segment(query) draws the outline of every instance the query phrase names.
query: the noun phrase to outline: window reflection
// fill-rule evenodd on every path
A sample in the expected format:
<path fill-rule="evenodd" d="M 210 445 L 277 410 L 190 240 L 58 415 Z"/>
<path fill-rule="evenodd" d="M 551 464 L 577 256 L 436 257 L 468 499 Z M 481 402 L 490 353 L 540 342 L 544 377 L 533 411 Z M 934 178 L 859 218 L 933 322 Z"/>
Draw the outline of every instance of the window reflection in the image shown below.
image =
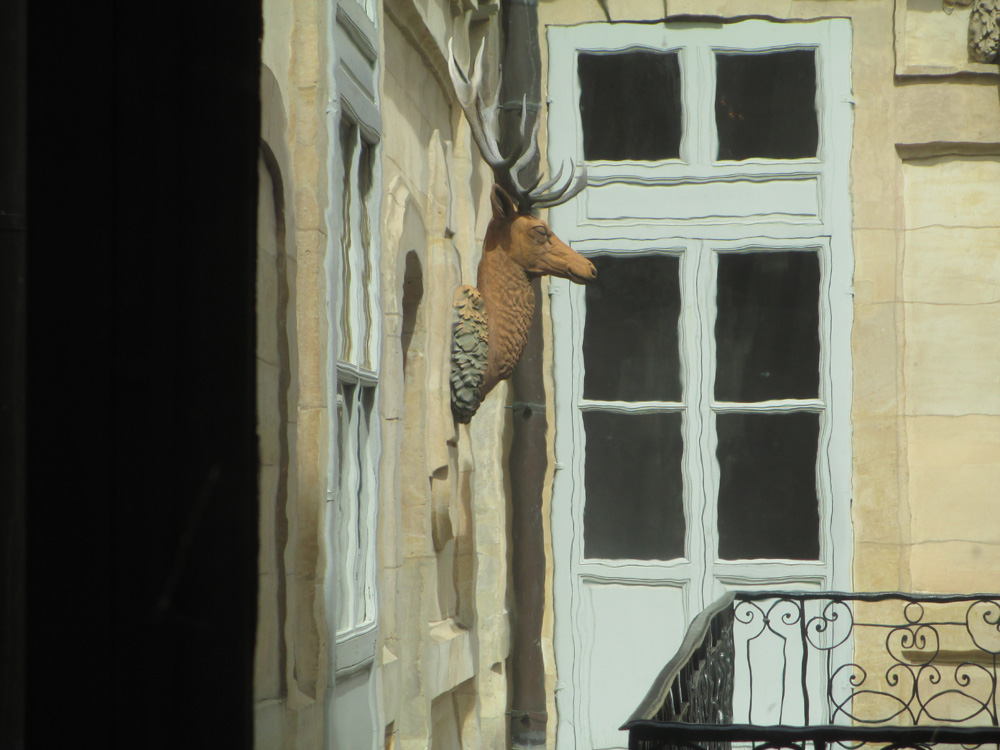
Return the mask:
<path fill-rule="evenodd" d="M 779 159 L 809 158 L 817 156 L 818 140 L 818 124 L 816 108 L 816 70 L 814 50 L 790 50 L 760 54 L 717 53 L 716 118 L 719 142 L 718 160 L 743 160 L 755 157 Z"/>
<path fill-rule="evenodd" d="M 583 414 L 587 445 L 584 545 L 586 558 L 667 560 L 684 556 L 685 526 L 681 464 L 683 445 L 681 433 L 682 417 L 681 413 L 639 414 L 623 414 L 594 411 Z"/>
<path fill-rule="evenodd" d="M 817 398 L 819 388 L 819 294 L 820 272 L 818 255 L 815 251 L 721 253 L 718 257 L 717 318 L 715 328 L 717 355 L 715 398 L 720 401 L 747 402 L 794 398 L 798 399 Z"/>
<path fill-rule="evenodd" d="M 586 286 L 586 320 L 582 347 L 585 367 L 584 398 L 598 400 L 653 400 L 679 402 L 682 394 L 680 374 L 679 333 L 680 298 L 679 277 L 680 258 L 669 254 L 625 257 L 600 256 L 592 258 L 597 270 L 597 279 Z"/>
<path fill-rule="evenodd" d="M 782 559 L 815 560 L 819 558 L 819 520 L 816 478 L 816 464 L 819 427 L 819 414 L 799 412 L 775 414 L 726 413 L 717 415 L 718 449 L 720 476 L 718 507 L 719 557 L 726 560 L 749 559 Z"/>
<path fill-rule="evenodd" d="M 585 160 L 655 160 L 678 158 L 682 131 L 680 70 L 677 52 L 637 51 L 617 54 L 579 54 L 578 71 L 581 86 L 580 107 L 582 122 Z"/>

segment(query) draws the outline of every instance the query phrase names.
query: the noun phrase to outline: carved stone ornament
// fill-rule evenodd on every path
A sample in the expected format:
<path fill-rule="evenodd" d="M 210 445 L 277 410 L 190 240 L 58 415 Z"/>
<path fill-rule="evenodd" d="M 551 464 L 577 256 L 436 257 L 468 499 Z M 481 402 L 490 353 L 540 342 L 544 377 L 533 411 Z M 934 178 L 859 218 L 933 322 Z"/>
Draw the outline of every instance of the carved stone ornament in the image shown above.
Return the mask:
<path fill-rule="evenodd" d="M 488 353 L 488 326 L 484 303 L 478 289 L 464 285 L 456 289 L 454 300 L 450 380 L 453 413 L 460 422 L 467 423 L 480 405 L 479 390 L 485 375 Z"/>
<path fill-rule="evenodd" d="M 997 62 L 997 56 L 1000 49 L 1000 0 L 975 0 L 970 15 L 968 48 L 970 59 L 975 62 L 986 63 L 992 63 Z"/>
<path fill-rule="evenodd" d="M 942 0 L 943 4 L 943 8 L 946 13 L 950 15 L 953 11 L 955 7 L 967 7 L 972 4 L 973 0 Z"/>
<path fill-rule="evenodd" d="M 477 287 L 463 286 L 456 291 L 454 304 L 451 382 L 453 415 L 459 423 L 468 423 L 490 390 L 513 373 L 525 346 L 534 308 L 534 295 L 530 280 L 541 275 L 551 275 L 582 283 L 597 278 L 593 264 L 556 237 L 545 222 L 533 214 L 533 209 L 559 205 L 577 195 L 587 185 L 586 169 L 576 176 L 572 163 L 568 179 L 560 184 L 562 168 L 546 183 L 522 187 L 518 175 L 537 153 L 537 120 L 530 135 L 525 135 L 526 106 L 522 104 L 520 142 L 512 155 L 505 158 L 500 154 L 496 136 L 497 88 L 488 102 L 482 97 L 482 46 L 471 78 L 459 69 L 449 42 L 449 68 L 456 95 L 469 123 L 473 139 L 493 172 L 495 182 L 491 191 L 492 217 L 488 225 L 477 275 Z"/>

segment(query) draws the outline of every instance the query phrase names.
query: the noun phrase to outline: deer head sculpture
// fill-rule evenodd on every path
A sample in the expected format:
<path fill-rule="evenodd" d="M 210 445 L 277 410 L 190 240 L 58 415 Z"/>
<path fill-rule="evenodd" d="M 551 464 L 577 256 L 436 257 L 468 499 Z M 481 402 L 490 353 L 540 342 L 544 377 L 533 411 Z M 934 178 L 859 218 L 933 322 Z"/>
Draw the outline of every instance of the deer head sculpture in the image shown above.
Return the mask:
<path fill-rule="evenodd" d="M 477 275 L 477 287 L 462 286 L 456 291 L 451 380 L 453 414 L 459 422 L 468 423 L 488 393 L 514 371 L 526 343 L 534 306 L 534 295 L 530 281 L 540 275 L 554 275 L 580 284 L 597 277 L 593 264 L 559 239 L 544 221 L 533 214 L 534 209 L 552 207 L 570 200 L 587 186 L 586 168 L 577 176 L 571 163 L 568 179 L 561 183 L 563 168 L 542 185 L 540 177 L 527 187 L 521 185 L 520 174 L 537 153 L 537 120 L 529 135 L 525 134 L 526 106 L 522 103 L 518 144 L 507 158 L 501 154 L 496 137 L 497 89 L 487 102 L 482 93 L 482 45 L 477 56 L 474 75 L 470 78 L 458 66 L 449 44 L 449 70 L 457 98 L 470 125 L 473 139 L 493 173 L 495 181 L 491 191 L 492 217 L 488 225 Z"/>

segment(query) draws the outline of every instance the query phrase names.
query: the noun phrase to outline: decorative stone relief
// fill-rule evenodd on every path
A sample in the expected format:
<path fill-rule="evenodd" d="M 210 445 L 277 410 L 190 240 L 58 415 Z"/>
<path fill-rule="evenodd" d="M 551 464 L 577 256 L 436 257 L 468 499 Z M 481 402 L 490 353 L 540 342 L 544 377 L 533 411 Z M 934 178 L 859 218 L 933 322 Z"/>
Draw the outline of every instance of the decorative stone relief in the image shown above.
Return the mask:
<path fill-rule="evenodd" d="M 968 46 L 970 59 L 975 62 L 988 63 L 993 63 L 997 61 L 997 55 L 1000 48 L 1000 0 L 974 0 L 970 16 Z"/>
<path fill-rule="evenodd" d="M 465 286 L 456 291 L 452 351 L 452 410 L 457 422 L 468 423 L 488 393 L 501 381 L 511 376 L 523 352 L 534 307 L 531 279 L 547 274 L 583 283 L 597 277 L 593 264 L 556 237 L 547 224 L 533 214 L 533 209 L 550 207 L 569 201 L 587 185 L 585 168 L 577 178 L 572 164 L 568 179 L 560 185 L 562 167 L 550 181 L 525 188 L 519 181 L 519 174 L 537 152 L 537 121 L 531 134 L 525 138 L 525 108 L 522 104 L 521 142 L 513 154 L 505 158 L 500 154 L 496 135 L 497 87 L 487 103 L 481 92 L 483 47 L 476 58 L 475 74 L 471 78 L 459 69 L 449 45 L 449 68 L 456 95 L 469 123 L 475 143 L 494 174 L 491 202 L 493 214 L 488 226 L 477 276 L 477 287 Z"/>
<path fill-rule="evenodd" d="M 972 4 L 973 0 L 942 0 L 944 9 L 946 13 L 951 14 L 956 7 L 967 7 Z"/>
<path fill-rule="evenodd" d="M 452 364 L 450 382 L 452 397 L 452 409 L 459 422 L 468 423 L 480 404 L 479 389 L 484 379 L 488 352 L 488 329 L 486 312 L 482 297 L 474 287 L 464 285 L 455 290 L 451 359 Z"/>

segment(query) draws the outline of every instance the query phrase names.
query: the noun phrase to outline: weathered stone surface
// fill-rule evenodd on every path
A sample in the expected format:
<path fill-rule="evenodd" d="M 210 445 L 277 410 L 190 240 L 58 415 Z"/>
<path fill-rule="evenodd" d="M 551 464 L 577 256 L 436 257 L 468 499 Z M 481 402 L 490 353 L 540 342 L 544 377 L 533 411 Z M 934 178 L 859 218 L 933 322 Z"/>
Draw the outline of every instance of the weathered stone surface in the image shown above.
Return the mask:
<path fill-rule="evenodd" d="M 899 495 L 901 460 L 899 449 L 899 426 L 894 414 L 855 420 L 853 433 L 854 457 L 853 496 L 851 510 L 856 542 L 876 542 L 882 544 L 901 544 L 903 532 L 901 524 L 909 520 L 900 518 Z"/>
<path fill-rule="evenodd" d="M 994 303 L 1000 301 L 1000 227 L 952 227 L 946 228 L 930 227 L 907 232 L 903 277 L 906 299 L 915 302 L 962 305 Z"/>
<path fill-rule="evenodd" d="M 911 552 L 912 590 L 923 592 L 952 593 L 968 593 L 986 590 L 991 591 L 996 588 L 996 571 L 1000 569 L 1000 545 L 980 543 L 963 540 L 932 542 L 916 545 Z"/>
<path fill-rule="evenodd" d="M 904 550 L 897 544 L 889 544 L 869 542 L 857 542 L 854 547 L 853 564 L 853 589 L 860 591 L 884 591 L 909 590 L 909 572 L 903 567 L 905 563 Z"/>
<path fill-rule="evenodd" d="M 899 311 L 893 303 L 882 303 L 856 306 L 854 313 L 854 329 L 852 333 L 855 354 L 854 371 L 854 405 L 855 413 L 867 416 L 893 414 L 897 411 L 898 386 L 897 377 L 898 338 L 897 325 Z"/>
<path fill-rule="evenodd" d="M 993 188 L 1000 178 L 1000 156 L 940 156 L 903 162 L 905 221 L 907 230 L 934 226 L 951 227 L 997 227 L 1000 214 L 1000 193 Z"/>
<path fill-rule="evenodd" d="M 458 626 L 454 620 L 447 620 L 429 624 L 429 637 L 426 668 L 428 677 L 428 694 L 435 698 L 453 689 L 473 676 L 476 669 L 470 632 L 466 629 Z"/>
<path fill-rule="evenodd" d="M 937 415 L 1000 414 L 1000 338 L 996 335 L 1000 327 L 1000 302 L 987 305 L 945 305 L 911 304 L 906 307 L 906 343 L 904 376 L 906 381 L 906 412 L 915 415 Z"/>
<path fill-rule="evenodd" d="M 891 229 L 855 229 L 854 234 L 855 268 L 854 279 L 854 294 L 855 304 L 859 306 L 895 301 L 897 293 L 896 283 L 897 267 L 897 244 L 899 240 L 896 232 Z"/>
<path fill-rule="evenodd" d="M 964 417 L 915 417 L 907 420 L 907 438 L 910 467 L 910 506 L 912 510 L 912 537 L 915 544 L 933 541 L 1000 544 L 1000 524 L 994 522 L 997 517 L 998 489 L 1000 485 L 1000 416 L 968 416 Z M 994 587 L 985 573 L 979 587 Z"/>

